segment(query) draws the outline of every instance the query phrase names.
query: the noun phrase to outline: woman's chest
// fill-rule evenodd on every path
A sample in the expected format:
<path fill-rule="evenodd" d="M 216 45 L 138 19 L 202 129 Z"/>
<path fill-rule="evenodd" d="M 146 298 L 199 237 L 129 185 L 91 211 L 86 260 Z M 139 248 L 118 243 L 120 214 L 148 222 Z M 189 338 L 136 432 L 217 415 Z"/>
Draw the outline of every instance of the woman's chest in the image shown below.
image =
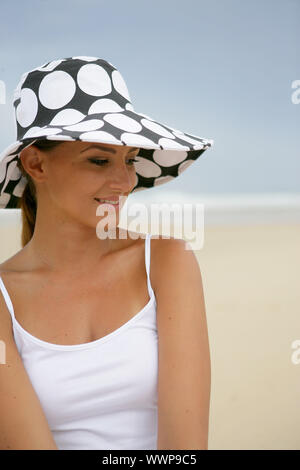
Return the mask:
<path fill-rule="evenodd" d="M 51 343 L 65 345 L 79 344 L 94 341 L 107 335 L 119 328 L 126 323 L 144 308 L 149 301 L 146 271 L 142 257 L 127 265 L 117 271 L 111 272 L 100 271 L 82 279 L 77 277 L 61 278 L 50 276 L 23 275 L 22 277 L 8 276 L 3 279 L 11 297 L 16 320 L 27 332 L 41 340 Z"/>
<path fill-rule="evenodd" d="M 94 341 L 109 334 L 127 322 L 139 312 L 146 305 L 149 300 L 147 285 L 145 280 L 144 285 L 125 288 L 117 285 L 113 288 L 107 289 L 100 288 L 74 289 L 49 288 L 46 292 L 39 292 L 37 296 L 27 295 L 19 296 L 15 306 L 15 316 L 20 325 L 31 334 L 44 341 L 59 344 L 78 344 Z"/>

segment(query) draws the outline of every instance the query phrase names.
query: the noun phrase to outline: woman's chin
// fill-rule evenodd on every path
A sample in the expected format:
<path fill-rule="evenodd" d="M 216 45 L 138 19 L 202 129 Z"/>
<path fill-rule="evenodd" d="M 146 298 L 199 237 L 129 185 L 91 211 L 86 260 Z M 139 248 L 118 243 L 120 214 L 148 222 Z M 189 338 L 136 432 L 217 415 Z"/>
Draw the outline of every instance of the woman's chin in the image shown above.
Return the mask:
<path fill-rule="evenodd" d="M 119 216 L 117 212 L 116 214 L 112 214 L 103 216 L 102 217 L 98 216 L 96 216 L 96 220 L 95 227 L 97 234 L 101 232 L 105 233 L 106 234 L 110 232 L 114 233 L 119 223 Z"/>

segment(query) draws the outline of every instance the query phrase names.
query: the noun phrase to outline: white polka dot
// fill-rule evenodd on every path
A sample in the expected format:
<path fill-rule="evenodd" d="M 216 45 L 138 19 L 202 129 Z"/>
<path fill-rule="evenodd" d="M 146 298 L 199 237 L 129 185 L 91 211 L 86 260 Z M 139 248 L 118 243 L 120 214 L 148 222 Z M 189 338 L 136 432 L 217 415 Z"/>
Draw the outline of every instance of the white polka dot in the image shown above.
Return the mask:
<path fill-rule="evenodd" d="M 137 173 L 142 176 L 145 177 L 157 177 L 161 175 L 161 168 L 153 162 L 150 160 L 138 156 L 135 158 L 139 161 L 135 163 L 135 168 Z"/>
<path fill-rule="evenodd" d="M 138 122 L 131 118 L 127 116 L 120 114 L 107 114 L 103 119 L 115 127 L 130 132 L 140 132 L 142 129 L 142 127 Z"/>
<path fill-rule="evenodd" d="M 68 109 L 62 109 L 64 110 L 58 112 L 51 121 L 49 125 L 71 125 L 77 123 L 82 120 L 85 116 L 84 114 L 79 111 L 75 109 L 70 108 Z"/>
<path fill-rule="evenodd" d="M 4 154 L 7 159 L 9 155 L 12 154 L 18 150 L 22 145 L 20 141 L 16 141 L 5 149 L 0 155 L 0 167 L 3 162 Z M 1 178 L 0 180 L 1 182 Z"/>
<path fill-rule="evenodd" d="M 46 136 L 46 139 L 49 140 L 61 140 L 63 141 L 68 140 L 73 141 L 77 139 L 70 137 L 72 136 L 61 134 L 53 136 Z"/>
<path fill-rule="evenodd" d="M 66 130 L 79 132 L 90 131 L 96 130 L 102 127 L 103 127 L 104 123 L 102 120 L 95 119 L 91 119 L 91 120 L 83 122 L 70 126 L 65 126 L 64 129 Z"/>
<path fill-rule="evenodd" d="M 10 195 L 6 193 L 2 193 L 0 196 L 0 208 L 6 208 L 6 207 L 8 204 L 10 200 Z"/>
<path fill-rule="evenodd" d="M 15 187 L 13 191 L 13 195 L 17 197 L 21 197 L 23 193 L 25 187 L 27 183 L 27 178 L 21 174 L 22 175 L 20 180 L 16 186 Z"/>
<path fill-rule="evenodd" d="M 6 174 L 6 168 L 7 160 L 2 159 L 4 160 L 0 161 L 0 182 L 1 184 L 4 179 Z"/>
<path fill-rule="evenodd" d="M 29 72 L 26 72 L 22 74 L 21 78 L 14 91 L 13 96 L 13 102 L 20 98 L 21 88 L 27 77 Z"/>
<path fill-rule="evenodd" d="M 17 161 L 15 160 L 9 164 L 9 172 L 10 174 L 9 179 L 11 180 L 18 181 L 22 174 L 20 170 L 17 166 Z"/>
<path fill-rule="evenodd" d="M 36 117 L 38 110 L 38 102 L 37 98 L 35 94 L 31 89 L 27 88 L 22 88 L 20 98 L 22 99 L 16 109 L 16 117 L 19 124 L 24 128 L 29 126 L 33 122 Z"/>
<path fill-rule="evenodd" d="M 123 108 L 118 104 L 114 101 L 110 99 L 108 99 L 102 98 L 104 99 L 99 99 L 95 101 L 94 102 L 90 107 L 88 111 L 88 114 L 101 113 L 117 112 L 124 111 L 124 108 Z"/>
<path fill-rule="evenodd" d="M 94 61 L 99 59 L 97 57 L 85 56 L 75 56 L 71 58 L 76 59 L 78 59 L 89 62 L 90 61 Z"/>
<path fill-rule="evenodd" d="M 185 151 L 173 151 L 155 150 L 153 153 L 153 160 L 160 165 L 164 167 L 169 167 L 179 163 L 183 161 L 187 158 L 187 152 Z"/>
<path fill-rule="evenodd" d="M 46 63 L 39 67 L 33 70 L 44 71 L 51 71 L 57 67 L 60 63 L 64 61 L 64 59 L 59 59 L 61 60 L 57 60 L 51 61 L 47 66 L 47 63 Z"/>
<path fill-rule="evenodd" d="M 159 145 L 160 145 L 168 150 L 175 149 L 190 150 L 190 148 L 179 143 L 166 138 L 163 138 L 159 139 Z"/>
<path fill-rule="evenodd" d="M 131 101 L 128 90 L 127 86 L 122 76 L 118 70 L 114 70 L 112 73 L 112 78 L 113 84 L 115 88 L 118 92 L 119 93 L 129 101 Z"/>
<path fill-rule="evenodd" d="M 104 131 L 96 131 L 92 132 L 87 132 L 80 135 L 79 138 L 80 139 L 84 141 L 86 140 L 88 141 L 103 142 L 115 144 L 122 144 L 122 143 L 109 133 Z"/>
<path fill-rule="evenodd" d="M 19 179 L 21 173 L 19 169 L 16 165 L 17 162 L 15 160 L 7 164 L 6 171 L 6 176 L 5 181 L 3 185 L 2 192 L 5 192 L 5 189 L 10 180 L 15 180 Z"/>
<path fill-rule="evenodd" d="M 146 119 L 142 119 L 141 122 L 142 125 L 153 132 L 159 135 L 169 138 L 175 139 L 174 135 L 169 132 L 160 125 L 155 122 L 151 121 L 149 121 Z"/>
<path fill-rule="evenodd" d="M 181 139 L 192 144 L 196 144 L 201 146 L 201 142 L 198 140 L 192 139 L 192 138 L 185 135 L 186 134 L 175 132 L 174 130 L 174 134 L 180 138 Z M 202 145 L 203 147 L 203 142 Z"/>
<path fill-rule="evenodd" d="M 3 160 L 2 161 L 1 163 L 0 161 L 0 183 L 2 183 L 5 178 L 6 172 L 6 166 L 7 162 Z"/>
<path fill-rule="evenodd" d="M 93 96 L 97 96 L 106 95 L 110 93 L 112 88 L 111 81 L 109 76 L 105 69 L 99 65 L 95 64 L 86 64 L 81 67 L 78 72 L 77 77 L 78 86 L 79 86 L 81 90 L 88 94 Z"/>
<path fill-rule="evenodd" d="M 74 95 L 76 90 L 76 86 L 74 81 L 72 77 L 67 73 L 63 71 L 55 71 L 50 73 L 44 77 L 40 84 L 39 91 L 39 98 L 42 104 L 46 107 L 50 109 L 57 109 L 64 106 L 72 99 Z"/>
<path fill-rule="evenodd" d="M 143 147 L 152 149 L 153 148 L 160 148 L 159 145 L 147 138 L 141 135 L 137 134 L 123 133 L 121 136 L 121 140 L 125 142 L 127 144 L 126 145 Z"/>
<path fill-rule="evenodd" d="M 131 103 L 127 103 L 125 106 L 126 110 L 129 110 L 134 112 L 134 109 L 132 104 Z"/>
<path fill-rule="evenodd" d="M 174 179 L 176 177 L 174 177 L 170 175 L 166 176 L 165 176 L 155 179 L 154 184 L 154 186 L 158 186 L 165 183 L 170 181 Z"/>
<path fill-rule="evenodd" d="M 31 137 L 35 137 L 42 136 L 50 134 L 56 134 L 63 131 L 60 129 L 54 128 L 52 129 L 48 128 L 32 127 L 24 134 L 23 138 Z"/>
<path fill-rule="evenodd" d="M 183 162 L 182 162 L 178 168 L 178 174 L 179 174 L 186 170 L 194 161 L 195 160 L 187 160 Z"/>
<path fill-rule="evenodd" d="M 7 169 L 7 167 L 9 163 L 16 155 L 12 155 L 14 156 L 6 156 L 0 163 L 0 180 L 1 184 L 2 182 L 5 178 Z M 1 193 L 1 189 L 0 191 Z"/>

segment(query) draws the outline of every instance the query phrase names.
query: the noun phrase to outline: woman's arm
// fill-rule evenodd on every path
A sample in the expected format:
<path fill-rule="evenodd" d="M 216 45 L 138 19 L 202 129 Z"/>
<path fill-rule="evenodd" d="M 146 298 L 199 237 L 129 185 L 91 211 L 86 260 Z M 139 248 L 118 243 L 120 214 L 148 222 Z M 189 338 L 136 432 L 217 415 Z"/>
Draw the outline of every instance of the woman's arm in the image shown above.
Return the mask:
<path fill-rule="evenodd" d="M 151 261 L 153 284 L 157 301 L 157 318 L 159 353 L 158 404 L 158 449 L 190 449 L 207 450 L 208 446 L 209 413 L 210 399 L 211 371 L 209 345 L 204 298 L 201 274 L 198 262 L 192 250 L 185 250 L 185 240 L 172 238 L 158 240 L 155 244 L 156 248 Z"/>
<path fill-rule="evenodd" d="M 0 340 L 4 341 L 5 349 L 5 364 L 0 363 L 0 450 L 58 450 L 39 400 L 34 390 L 16 346 L 13 335 L 11 318 L 0 291 Z"/>

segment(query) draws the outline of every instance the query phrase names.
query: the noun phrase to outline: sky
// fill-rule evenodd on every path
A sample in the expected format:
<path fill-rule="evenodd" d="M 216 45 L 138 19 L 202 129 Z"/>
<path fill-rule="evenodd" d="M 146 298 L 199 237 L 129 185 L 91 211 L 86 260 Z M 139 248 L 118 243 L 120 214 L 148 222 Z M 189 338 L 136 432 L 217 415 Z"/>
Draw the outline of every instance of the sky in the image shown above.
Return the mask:
<path fill-rule="evenodd" d="M 108 1 L 96 0 L 0 0 L 0 79 L 5 85 L 5 103 L 0 105 L 0 152 L 17 139 L 12 103 L 13 92 L 24 72 L 55 59 L 82 55 L 103 58 L 113 64 L 121 73 L 126 82 L 135 111 L 146 114 L 161 123 L 199 137 L 214 139 L 214 145 L 176 179 L 154 190 L 165 191 L 179 191 L 196 194 L 267 194 L 300 193 L 300 0 L 187 0 L 183 1 L 165 0 L 112 0 Z M 298 93 L 291 85 L 298 80 Z"/>

